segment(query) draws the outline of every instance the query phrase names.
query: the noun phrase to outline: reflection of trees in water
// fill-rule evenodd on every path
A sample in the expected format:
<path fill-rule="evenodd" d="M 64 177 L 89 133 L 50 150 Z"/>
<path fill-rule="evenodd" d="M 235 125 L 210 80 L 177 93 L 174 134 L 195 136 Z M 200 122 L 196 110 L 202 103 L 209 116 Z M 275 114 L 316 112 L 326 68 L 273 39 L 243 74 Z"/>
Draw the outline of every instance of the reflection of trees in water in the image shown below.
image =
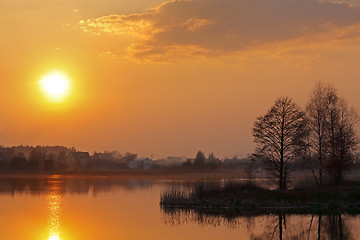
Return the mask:
<path fill-rule="evenodd" d="M 247 231 L 251 239 L 315 239 L 322 240 L 326 239 L 341 240 L 350 240 L 355 239 L 357 229 L 351 229 L 348 224 L 355 216 L 341 214 L 335 215 L 297 215 L 295 214 L 289 215 L 281 213 L 275 214 L 253 216 L 245 215 L 241 215 L 241 213 L 231 215 L 227 214 L 222 214 L 218 211 L 211 213 L 203 211 L 200 209 L 184 209 L 162 208 L 162 221 L 166 224 L 174 226 L 193 223 L 204 226 L 206 225 L 215 227 L 223 225 L 232 228 L 241 228 Z"/>
<path fill-rule="evenodd" d="M 325 216 L 323 222 L 323 231 L 324 239 L 355 239 L 354 235 L 352 233 L 349 228 L 347 223 L 348 219 L 340 214 L 339 215 L 335 215 Z"/>
<path fill-rule="evenodd" d="M 111 192 L 119 190 L 132 191 L 140 189 L 143 190 L 151 189 L 154 183 L 150 180 L 136 179 L 122 179 L 100 178 L 70 178 L 58 176 L 57 181 L 61 181 L 62 194 L 70 193 L 81 194 L 91 194 L 95 197 L 97 193 Z M 0 178 L 0 193 L 5 193 L 13 195 L 16 194 L 22 194 L 39 195 L 48 193 L 49 182 L 53 181 L 53 176 L 42 176 L 44 177 L 10 178 Z"/>
<path fill-rule="evenodd" d="M 251 237 L 254 239 L 314 239 L 323 240 L 327 239 L 338 240 L 350 240 L 355 239 L 356 234 L 351 231 L 347 223 L 347 222 L 352 216 L 339 214 L 337 215 L 290 215 L 280 214 L 277 216 L 273 216 L 276 220 L 268 223 L 265 231 L 260 235 Z"/>

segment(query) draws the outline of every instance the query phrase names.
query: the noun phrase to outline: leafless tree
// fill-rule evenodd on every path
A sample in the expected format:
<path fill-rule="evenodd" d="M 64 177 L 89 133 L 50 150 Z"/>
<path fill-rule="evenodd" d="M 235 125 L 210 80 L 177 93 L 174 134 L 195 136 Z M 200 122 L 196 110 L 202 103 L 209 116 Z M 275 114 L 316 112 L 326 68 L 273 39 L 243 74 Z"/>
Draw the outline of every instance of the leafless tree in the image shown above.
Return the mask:
<path fill-rule="evenodd" d="M 342 178 L 342 173 L 345 168 L 347 163 L 351 161 L 351 157 L 357 145 L 357 140 L 355 130 L 355 125 L 358 121 L 358 117 L 355 111 L 349 108 L 344 100 L 338 96 L 337 92 L 332 85 L 319 82 L 316 85 L 311 95 L 308 103 L 306 107 L 306 111 L 310 132 L 308 140 L 308 151 L 309 159 L 316 160 L 307 166 L 311 169 L 318 186 L 323 186 L 323 178 L 324 168 L 327 166 L 335 182 L 339 183 Z M 314 168 L 318 168 L 318 178 L 315 173 Z"/>
<path fill-rule="evenodd" d="M 337 94 L 334 88 L 330 84 L 325 85 L 319 81 L 315 87 L 311 95 L 308 103 L 306 107 L 308 121 L 308 125 L 310 130 L 309 141 L 309 155 L 317 161 L 319 172 L 318 179 L 314 173 L 313 167 L 311 167 L 315 179 L 318 185 L 321 186 L 323 185 L 323 172 L 325 164 L 326 155 L 328 151 L 329 135 L 328 133 L 329 127 L 328 123 L 329 119 L 329 114 L 333 110 L 332 107 L 336 105 L 335 103 L 337 100 Z"/>
<path fill-rule="evenodd" d="M 264 160 L 267 164 L 270 171 L 275 177 L 278 183 L 279 189 L 285 189 L 288 187 L 289 175 L 289 164 L 292 159 L 303 150 L 305 149 L 305 142 L 307 134 L 308 133 L 305 115 L 293 101 L 293 100 L 287 97 L 283 97 L 278 99 L 277 99 L 273 107 L 263 116 L 258 117 L 254 124 L 253 131 L 254 141 L 257 145 L 255 152 L 255 156 Z"/>
<path fill-rule="evenodd" d="M 348 166 L 352 161 L 354 157 L 356 148 L 358 144 L 358 140 L 356 135 L 355 126 L 359 121 L 359 117 L 354 109 L 348 107 L 347 103 L 341 98 L 337 103 L 336 110 L 336 114 L 337 118 L 335 124 L 334 130 L 331 130 L 330 141 L 331 145 L 330 154 L 329 164 L 332 171 L 332 176 L 335 184 L 339 184 L 343 178 L 343 172 Z"/>

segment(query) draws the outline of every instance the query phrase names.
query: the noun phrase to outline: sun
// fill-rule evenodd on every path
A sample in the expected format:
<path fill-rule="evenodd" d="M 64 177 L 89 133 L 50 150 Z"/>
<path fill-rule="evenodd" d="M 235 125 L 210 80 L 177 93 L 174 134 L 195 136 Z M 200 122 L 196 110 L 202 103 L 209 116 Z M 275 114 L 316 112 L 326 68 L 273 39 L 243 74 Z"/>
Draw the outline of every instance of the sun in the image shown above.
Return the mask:
<path fill-rule="evenodd" d="M 64 73 L 60 71 L 53 71 L 48 73 L 41 78 L 39 82 L 40 88 L 50 101 L 57 102 L 62 102 L 67 96 L 70 92 L 71 86 L 71 82 L 69 77 Z"/>

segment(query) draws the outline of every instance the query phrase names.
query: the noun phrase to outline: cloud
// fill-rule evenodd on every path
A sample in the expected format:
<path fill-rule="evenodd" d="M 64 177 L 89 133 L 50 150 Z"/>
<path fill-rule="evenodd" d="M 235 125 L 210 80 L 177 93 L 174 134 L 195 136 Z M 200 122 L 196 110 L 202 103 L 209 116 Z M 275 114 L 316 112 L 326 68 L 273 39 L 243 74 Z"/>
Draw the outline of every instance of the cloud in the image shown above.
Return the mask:
<path fill-rule="evenodd" d="M 270 44 L 279 44 L 294 41 L 317 39 L 342 37 L 347 38 L 359 37 L 358 25 L 360 25 L 360 8 L 345 4 L 325 1 L 309 0 L 179 0 L 166 2 L 144 13 L 125 15 L 113 15 L 79 21 L 82 30 L 98 34 L 107 33 L 121 35 L 137 36 L 139 40 L 128 48 L 130 55 L 138 59 L 145 59 L 164 61 L 187 56 L 215 56 L 223 54 L 233 54 Z"/>
<path fill-rule="evenodd" d="M 150 34 L 151 24 L 150 18 L 151 19 L 150 14 L 134 14 L 132 15 L 112 15 L 100 17 L 95 19 L 81 20 L 80 22 L 80 26 L 83 30 L 87 32 L 91 32 L 98 35 L 102 33 L 109 33 L 119 35 L 141 35 L 145 34 L 146 29 L 149 35 Z"/>
<path fill-rule="evenodd" d="M 356 6 L 360 5 L 360 0 L 327 0 L 325 1 L 336 3 L 342 3 L 349 4 L 354 6 L 358 5 Z"/>
<path fill-rule="evenodd" d="M 115 60 L 119 59 L 119 56 L 116 54 L 110 51 L 106 51 L 101 53 L 100 52 L 99 57 L 106 58 L 110 59 Z"/>

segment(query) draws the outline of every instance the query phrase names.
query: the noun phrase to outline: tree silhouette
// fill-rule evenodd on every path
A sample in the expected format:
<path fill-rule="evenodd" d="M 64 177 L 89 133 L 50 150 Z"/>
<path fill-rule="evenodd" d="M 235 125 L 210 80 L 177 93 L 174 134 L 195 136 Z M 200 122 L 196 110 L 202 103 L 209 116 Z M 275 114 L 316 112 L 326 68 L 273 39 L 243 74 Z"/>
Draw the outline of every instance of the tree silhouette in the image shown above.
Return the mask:
<path fill-rule="evenodd" d="M 284 97 L 277 99 L 273 107 L 263 116 L 258 117 L 254 124 L 253 131 L 254 141 L 256 144 L 255 156 L 258 158 L 263 159 L 268 166 L 268 170 L 274 175 L 278 183 L 279 189 L 286 189 L 288 186 L 289 174 L 289 162 L 299 153 L 304 150 L 306 145 L 305 142 L 308 132 L 306 122 L 305 115 L 293 101 L 287 97 Z"/>
<path fill-rule="evenodd" d="M 22 170 L 26 168 L 27 164 L 27 159 L 23 156 L 16 156 L 12 158 L 9 163 L 9 168 L 13 170 Z"/>
<path fill-rule="evenodd" d="M 67 168 L 66 157 L 66 151 L 64 150 L 60 150 L 60 151 L 57 157 L 57 162 L 56 160 L 57 165 L 56 168 L 62 170 L 63 170 Z"/>
<path fill-rule="evenodd" d="M 36 170 L 40 169 L 40 163 L 44 161 L 45 159 L 45 153 L 44 153 L 38 148 L 34 148 L 30 153 L 28 164 L 28 168 L 32 170 Z"/>
<path fill-rule="evenodd" d="M 349 108 L 345 100 L 339 97 L 333 86 L 319 82 L 315 87 L 306 108 L 309 125 L 310 133 L 308 142 L 310 159 L 316 160 L 319 171 L 318 180 L 313 170 L 314 163 L 311 168 L 315 179 L 319 186 L 323 186 L 323 173 L 325 166 L 329 170 L 331 179 L 337 184 L 341 183 L 343 176 L 343 171 L 353 159 L 354 152 L 358 144 L 355 129 L 356 124 L 360 121 L 355 109 Z"/>
<path fill-rule="evenodd" d="M 194 166 L 204 166 L 205 164 L 205 158 L 206 160 L 204 153 L 200 151 L 199 150 L 195 158 L 194 162 Z"/>
<path fill-rule="evenodd" d="M 335 107 L 338 97 L 335 89 L 329 84 L 325 85 L 319 81 L 315 87 L 311 95 L 308 103 L 306 107 L 307 112 L 307 116 L 309 124 L 310 133 L 309 138 L 309 150 L 310 154 L 313 158 L 317 160 L 319 171 L 319 175 L 318 180 L 313 171 L 313 174 L 318 185 L 321 186 L 323 185 L 323 170 L 325 165 L 325 161 L 328 150 L 329 136 L 328 132 L 329 128 L 329 118 L 330 116 L 330 121 L 334 121 L 334 116 L 332 111 Z"/>
<path fill-rule="evenodd" d="M 54 159 L 54 155 L 52 154 L 50 154 L 48 158 L 44 161 L 44 170 L 54 170 L 55 166 Z"/>
<path fill-rule="evenodd" d="M 212 151 L 208 156 L 205 161 L 207 167 L 212 168 L 216 168 L 220 166 L 221 164 L 221 162 L 213 153 Z"/>
<path fill-rule="evenodd" d="M 126 164 L 127 163 L 128 163 L 136 159 L 137 158 L 137 154 L 133 154 L 128 152 L 126 152 L 123 158 Z"/>

